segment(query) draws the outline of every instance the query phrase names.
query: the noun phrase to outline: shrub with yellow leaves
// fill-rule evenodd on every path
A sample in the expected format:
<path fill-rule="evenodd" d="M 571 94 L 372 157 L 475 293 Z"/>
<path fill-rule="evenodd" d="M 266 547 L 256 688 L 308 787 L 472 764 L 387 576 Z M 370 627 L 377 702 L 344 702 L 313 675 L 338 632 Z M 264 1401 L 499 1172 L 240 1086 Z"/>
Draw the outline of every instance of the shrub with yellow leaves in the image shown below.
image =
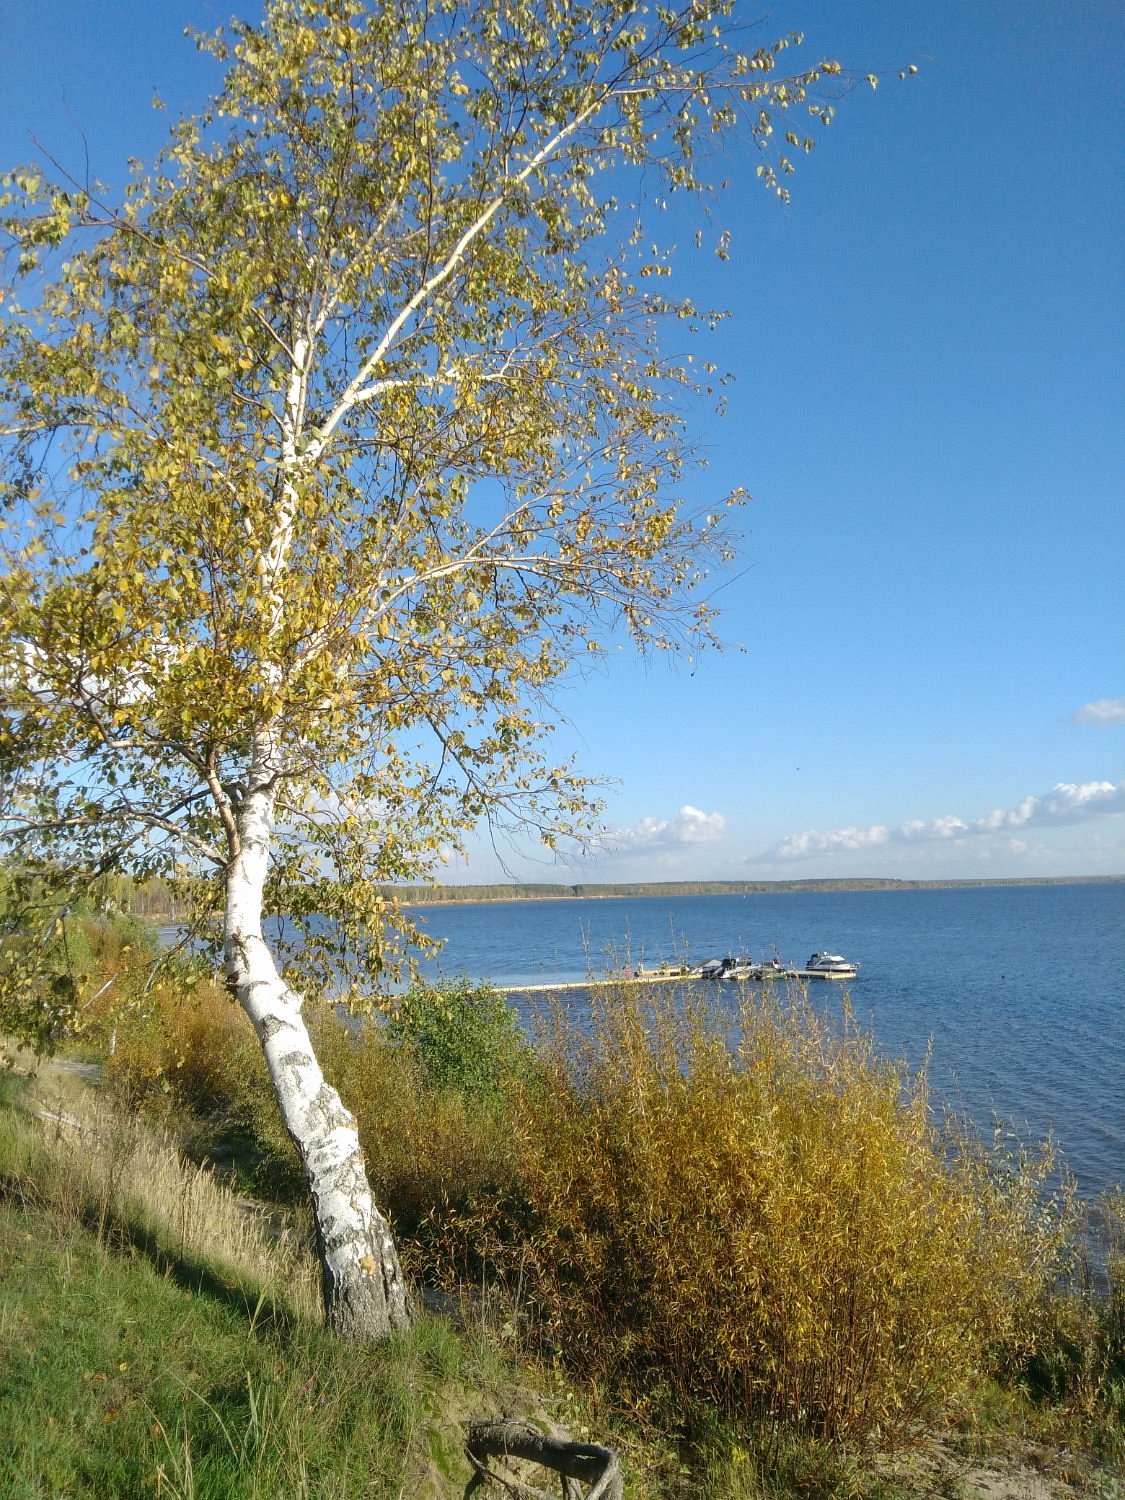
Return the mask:
<path fill-rule="evenodd" d="M 926 1075 L 882 1060 L 847 1012 L 833 1021 L 800 990 L 742 989 L 733 1009 L 712 993 L 625 988 L 594 994 L 589 1030 L 579 1031 L 556 1010 L 546 1050 L 547 1075 L 522 1093 L 519 1111 L 520 1189 L 529 1230 L 524 1241 L 492 1237 L 499 1272 L 513 1277 L 512 1258 L 546 1341 L 579 1368 L 643 1400 L 660 1391 L 681 1420 L 706 1410 L 794 1427 L 828 1439 L 884 1439 L 926 1418 L 959 1384 L 998 1358 L 1025 1359 L 1035 1346 L 1041 1310 L 1071 1244 L 1070 1192 L 1045 1193 L 1052 1155 L 983 1141 L 931 1108 Z"/>

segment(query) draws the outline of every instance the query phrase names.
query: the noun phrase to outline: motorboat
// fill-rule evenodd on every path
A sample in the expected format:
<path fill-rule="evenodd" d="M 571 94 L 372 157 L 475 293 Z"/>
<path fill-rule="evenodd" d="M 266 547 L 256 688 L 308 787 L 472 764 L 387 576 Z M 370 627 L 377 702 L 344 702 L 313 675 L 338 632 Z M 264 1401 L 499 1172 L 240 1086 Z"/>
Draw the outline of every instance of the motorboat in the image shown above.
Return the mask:
<path fill-rule="evenodd" d="M 829 978 L 849 979 L 857 977 L 857 965 L 840 955 L 826 952 L 814 952 L 808 960 L 805 967 L 806 974 Z"/>
<path fill-rule="evenodd" d="M 700 977 L 705 979 L 734 981 L 745 976 L 745 968 L 740 967 L 739 960 L 729 955 L 722 959 L 710 959 L 702 965 L 700 971 Z"/>

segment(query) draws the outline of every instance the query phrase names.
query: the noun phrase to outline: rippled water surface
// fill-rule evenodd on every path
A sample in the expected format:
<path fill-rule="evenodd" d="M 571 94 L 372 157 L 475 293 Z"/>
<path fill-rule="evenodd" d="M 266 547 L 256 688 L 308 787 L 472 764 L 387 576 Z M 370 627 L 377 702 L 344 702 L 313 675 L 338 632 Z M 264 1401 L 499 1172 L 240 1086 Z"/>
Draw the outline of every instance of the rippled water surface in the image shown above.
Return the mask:
<path fill-rule="evenodd" d="M 932 1038 L 934 1092 L 965 1109 L 984 1127 L 994 1113 L 1039 1137 L 1053 1133 L 1087 1196 L 1125 1177 L 1125 883 L 1046 886 L 520 902 L 428 908 L 421 913 L 431 934 L 447 941 L 434 973 L 465 974 L 508 986 L 579 980 L 625 963 L 653 966 L 662 958 L 686 955 L 694 962 L 732 952 L 802 964 L 815 948 L 839 952 L 862 966 L 850 989 L 854 1010 L 884 1052 L 918 1063 Z M 838 986 L 821 985 L 826 1003 L 838 1003 Z"/>

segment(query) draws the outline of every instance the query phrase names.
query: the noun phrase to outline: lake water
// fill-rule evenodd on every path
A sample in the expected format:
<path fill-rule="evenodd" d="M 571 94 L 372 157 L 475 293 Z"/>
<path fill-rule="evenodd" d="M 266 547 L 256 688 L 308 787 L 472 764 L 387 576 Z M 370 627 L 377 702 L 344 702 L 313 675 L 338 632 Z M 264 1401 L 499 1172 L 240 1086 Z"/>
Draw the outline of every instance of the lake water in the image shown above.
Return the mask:
<path fill-rule="evenodd" d="M 988 1129 L 994 1114 L 1037 1138 L 1054 1135 L 1086 1198 L 1125 1178 L 1125 883 L 622 899 L 578 899 L 432 907 L 415 910 L 431 935 L 446 940 L 442 956 L 427 966 L 432 976 L 466 974 L 504 987 L 576 981 L 614 969 L 687 956 L 693 963 L 730 953 L 800 964 L 817 948 L 839 953 L 860 964 L 859 977 L 848 986 L 855 1013 L 884 1053 L 918 1065 L 932 1039 L 934 1092 Z M 838 1007 L 839 986 L 819 983 L 812 994 Z"/>

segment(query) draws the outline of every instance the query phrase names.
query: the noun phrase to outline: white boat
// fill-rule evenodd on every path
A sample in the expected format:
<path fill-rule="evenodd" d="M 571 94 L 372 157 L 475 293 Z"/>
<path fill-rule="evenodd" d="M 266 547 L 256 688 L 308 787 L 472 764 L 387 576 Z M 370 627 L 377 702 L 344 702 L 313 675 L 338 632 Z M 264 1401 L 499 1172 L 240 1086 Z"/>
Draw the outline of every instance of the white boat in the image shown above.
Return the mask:
<path fill-rule="evenodd" d="M 855 978 L 857 973 L 857 965 L 847 960 L 840 955 L 826 952 L 814 952 L 805 965 L 805 973 L 821 977 L 845 979 Z"/>
<path fill-rule="evenodd" d="M 704 979 L 727 981 L 741 981 L 753 977 L 753 970 L 749 960 L 728 955 L 722 959 L 711 959 L 704 963 L 699 970 L 699 976 Z"/>

